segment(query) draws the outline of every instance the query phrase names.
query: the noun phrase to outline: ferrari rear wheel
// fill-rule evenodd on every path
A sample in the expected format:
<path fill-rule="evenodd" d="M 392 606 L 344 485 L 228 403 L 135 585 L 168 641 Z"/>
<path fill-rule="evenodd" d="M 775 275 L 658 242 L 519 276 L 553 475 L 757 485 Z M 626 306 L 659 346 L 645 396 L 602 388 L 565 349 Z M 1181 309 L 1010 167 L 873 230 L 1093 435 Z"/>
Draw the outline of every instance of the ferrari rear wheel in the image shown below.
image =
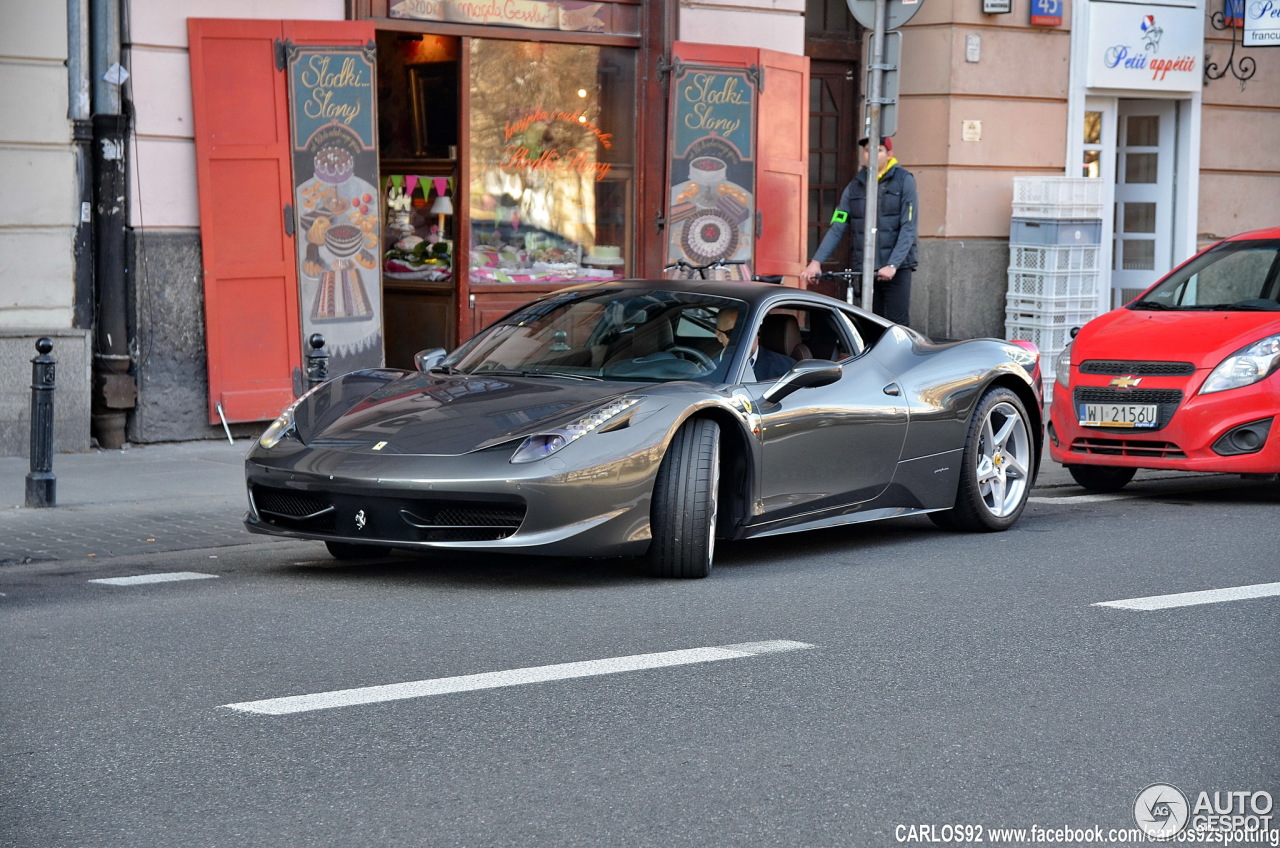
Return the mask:
<path fill-rule="evenodd" d="M 331 556 L 339 560 L 349 560 L 381 557 L 386 555 L 389 549 L 381 546 L 331 541 L 326 541 L 325 544 Z"/>
<path fill-rule="evenodd" d="M 651 506 L 652 539 L 648 555 L 651 571 L 656 576 L 682 578 L 704 578 L 711 573 L 714 554 L 716 524 L 718 507 L 717 490 L 719 483 L 719 426 L 714 420 L 699 418 L 686 423 L 676 434 L 659 468 Z"/>
<path fill-rule="evenodd" d="M 1024 508 L 1030 493 L 1034 446 L 1025 408 L 1017 395 L 1007 388 L 997 387 L 988 391 L 979 402 L 969 426 L 955 505 L 949 510 L 929 514 L 935 523 L 947 529 L 971 531 L 997 531 L 1006 529 L 1017 520 Z"/>
<path fill-rule="evenodd" d="M 1082 487 L 1094 492 L 1105 493 L 1119 491 L 1132 480 L 1136 472 L 1136 468 L 1126 467 L 1115 467 L 1071 465 L 1066 468 L 1074 480 Z"/>

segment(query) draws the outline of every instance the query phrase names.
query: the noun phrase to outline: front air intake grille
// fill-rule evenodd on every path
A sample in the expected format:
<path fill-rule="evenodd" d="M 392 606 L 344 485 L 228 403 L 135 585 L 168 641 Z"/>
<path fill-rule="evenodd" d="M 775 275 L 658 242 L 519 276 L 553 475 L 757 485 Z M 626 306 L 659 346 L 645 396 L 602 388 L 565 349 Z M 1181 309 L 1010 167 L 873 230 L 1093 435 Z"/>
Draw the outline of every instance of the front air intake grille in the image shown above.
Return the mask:
<path fill-rule="evenodd" d="M 254 502 L 261 517 L 269 523 L 284 527 L 304 528 L 316 532 L 334 532 L 333 506 L 324 498 L 289 490 L 276 489 L 260 486 L 253 486 Z"/>
<path fill-rule="evenodd" d="M 401 518 L 421 533 L 424 541 L 490 541 L 505 538 L 517 530 L 524 519 L 526 508 L 522 505 L 496 506 L 475 504 L 467 505 L 449 504 L 436 508 L 433 515 L 430 510 L 402 511 Z M 425 503 L 421 506 L 431 506 Z"/>
<path fill-rule="evenodd" d="M 1185 459 L 1186 455 L 1176 444 L 1169 442 L 1126 439 L 1082 438 L 1074 441 L 1070 448 L 1070 452 L 1082 454 L 1166 459 Z"/>
<path fill-rule="evenodd" d="M 1104 387 L 1085 387 L 1075 389 L 1075 403 L 1115 403 L 1177 405 L 1183 399 L 1183 393 L 1175 389 L 1143 389 L 1121 390 Z"/>
<path fill-rule="evenodd" d="M 1195 373 L 1195 364 L 1188 362 L 1092 360 L 1086 360 L 1080 364 L 1080 372 L 1084 374 L 1121 376 L 1126 375 L 1139 376 L 1188 376 Z"/>
<path fill-rule="evenodd" d="M 352 538 L 362 537 L 382 542 L 465 542 L 494 541 L 509 537 L 519 529 L 527 512 L 526 503 L 517 500 L 479 501 L 442 497 L 435 493 L 430 497 L 371 495 L 286 490 L 254 484 L 251 493 L 260 518 L 267 524 L 287 531 Z"/>

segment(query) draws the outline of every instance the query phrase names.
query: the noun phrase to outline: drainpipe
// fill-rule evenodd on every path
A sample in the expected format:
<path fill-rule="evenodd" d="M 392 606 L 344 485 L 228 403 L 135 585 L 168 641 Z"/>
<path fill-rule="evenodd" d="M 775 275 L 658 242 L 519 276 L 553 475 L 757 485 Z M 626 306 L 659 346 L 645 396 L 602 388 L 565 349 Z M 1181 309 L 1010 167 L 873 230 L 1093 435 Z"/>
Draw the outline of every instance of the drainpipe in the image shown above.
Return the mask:
<path fill-rule="evenodd" d="M 73 242 L 74 276 L 73 327 L 90 329 L 93 325 L 93 283 L 92 224 L 93 189 L 91 156 L 93 135 L 89 77 L 90 70 L 89 11 L 87 0 L 67 0 L 69 115 L 72 127 L 72 146 L 77 184 L 77 222 Z"/>
<path fill-rule="evenodd" d="M 136 383 L 131 371 L 127 324 L 126 258 L 127 200 L 126 118 L 122 105 L 121 80 L 110 81 L 110 76 L 122 66 L 120 0 L 90 0 L 92 37 L 92 110 L 94 195 L 93 218 L 96 290 L 94 373 L 91 407 L 92 430 L 102 448 L 118 448 L 124 445 L 127 411 L 136 405 Z"/>

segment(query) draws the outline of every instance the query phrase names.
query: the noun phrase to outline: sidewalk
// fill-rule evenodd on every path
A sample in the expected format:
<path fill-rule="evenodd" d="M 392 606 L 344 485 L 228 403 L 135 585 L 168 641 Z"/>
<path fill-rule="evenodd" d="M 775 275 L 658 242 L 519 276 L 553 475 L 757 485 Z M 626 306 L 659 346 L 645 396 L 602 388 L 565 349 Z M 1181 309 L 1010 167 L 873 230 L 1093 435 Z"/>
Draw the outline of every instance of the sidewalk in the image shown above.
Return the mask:
<path fill-rule="evenodd" d="M 56 478 L 56 507 L 25 508 L 25 486 L 30 467 L 27 457 L 0 457 L 0 565 L 35 561 L 84 559 L 245 544 L 267 538 L 248 534 L 239 523 L 246 510 L 243 462 L 252 440 L 242 438 L 233 443 L 223 440 L 128 446 L 124 449 L 55 454 L 51 468 Z"/>
<path fill-rule="evenodd" d="M 253 441 L 241 438 L 232 444 L 224 440 L 129 446 L 123 449 L 57 454 L 52 461 L 56 481 L 56 507 L 25 508 L 25 480 L 31 466 L 25 457 L 0 457 L 0 565 L 37 561 L 71 560 L 231 546 L 269 541 L 270 537 L 249 535 L 240 524 L 247 507 L 242 462 Z M 1049 460 L 1046 453 L 1035 490 L 1075 485 L 1063 467 Z"/>

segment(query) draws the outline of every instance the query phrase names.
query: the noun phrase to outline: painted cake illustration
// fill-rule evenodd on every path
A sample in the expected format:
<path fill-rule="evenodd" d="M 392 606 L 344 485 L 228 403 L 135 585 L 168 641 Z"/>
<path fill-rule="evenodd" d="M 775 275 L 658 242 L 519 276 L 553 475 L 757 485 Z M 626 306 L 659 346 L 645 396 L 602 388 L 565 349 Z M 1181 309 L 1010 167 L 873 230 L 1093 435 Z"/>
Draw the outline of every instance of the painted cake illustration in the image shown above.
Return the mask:
<path fill-rule="evenodd" d="M 340 147 L 327 146 L 320 149 L 316 154 L 314 160 L 315 176 L 322 181 L 331 184 L 338 184 L 344 182 L 354 174 L 354 158 L 350 152 Z"/>

